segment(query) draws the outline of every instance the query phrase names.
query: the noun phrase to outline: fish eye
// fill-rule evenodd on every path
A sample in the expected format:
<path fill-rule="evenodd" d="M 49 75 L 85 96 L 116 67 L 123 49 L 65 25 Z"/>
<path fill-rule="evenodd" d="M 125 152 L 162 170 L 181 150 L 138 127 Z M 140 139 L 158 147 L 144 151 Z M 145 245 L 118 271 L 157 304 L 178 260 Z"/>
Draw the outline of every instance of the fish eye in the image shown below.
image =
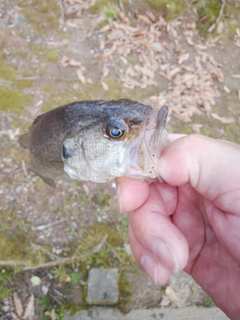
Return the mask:
<path fill-rule="evenodd" d="M 112 120 L 112 119 L 108 121 L 104 127 L 103 130 L 108 138 L 117 139 L 118 139 L 124 136 L 125 132 L 128 131 L 128 128 L 124 120 Z"/>
<path fill-rule="evenodd" d="M 120 130 L 119 128 L 111 128 L 109 131 L 109 135 L 113 138 L 117 138 L 121 137 L 124 133 L 124 130 Z"/>

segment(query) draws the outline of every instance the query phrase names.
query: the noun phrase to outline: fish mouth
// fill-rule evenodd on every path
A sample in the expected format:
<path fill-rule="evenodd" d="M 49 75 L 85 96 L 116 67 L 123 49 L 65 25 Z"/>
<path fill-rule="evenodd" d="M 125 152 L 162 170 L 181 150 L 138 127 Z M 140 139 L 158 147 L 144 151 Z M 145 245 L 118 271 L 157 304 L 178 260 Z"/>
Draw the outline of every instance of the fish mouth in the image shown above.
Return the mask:
<path fill-rule="evenodd" d="M 145 127 L 142 132 L 138 140 L 132 147 L 130 154 L 130 173 L 132 177 L 141 178 L 150 182 L 158 180 L 162 182 L 161 178 L 158 171 L 157 164 L 160 154 L 164 147 L 170 143 L 165 127 L 168 117 L 168 106 L 164 106 L 158 111 L 153 111 L 151 115 L 147 121 Z"/>

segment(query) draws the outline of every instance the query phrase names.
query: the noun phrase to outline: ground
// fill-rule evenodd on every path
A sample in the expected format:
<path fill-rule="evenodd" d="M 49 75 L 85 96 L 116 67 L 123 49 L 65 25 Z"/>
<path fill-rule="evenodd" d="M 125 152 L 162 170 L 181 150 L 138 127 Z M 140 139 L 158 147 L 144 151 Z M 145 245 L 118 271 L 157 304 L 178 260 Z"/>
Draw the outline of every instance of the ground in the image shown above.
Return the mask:
<path fill-rule="evenodd" d="M 137 5 L 130 1 L 39 1 L 3 0 L 0 5 L 0 145 L 1 149 L 0 170 L 0 267 L 1 303 L 0 318 L 15 319 L 11 312 L 19 315 L 19 298 L 25 311 L 27 306 L 31 307 L 30 295 L 34 296 L 35 319 L 60 319 L 65 309 L 73 311 L 86 308 L 86 281 L 90 267 L 117 267 L 119 271 L 120 299 L 118 306 L 124 312 L 141 307 L 197 305 L 212 306 L 211 299 L 185 274 L 175 276 L 163 288 L 155 287 L 133 260 L 128 244 L 126 215 L 120 215 L 117 208 L 114 181 L 103 185 L 56 180 L 57 189 L 52 189 L 27 169 L 28 153 L 18 145 L 19 135 L 27 131 L 36 116 L 57 106 L 77 100 L 131 98 L 158 108 L 165 103 L 170 107 L 171 119 L 166 127 L 168 131 L 188 134 L 195 132 L 240 143 L 239 123 L 240 119 L 240 36 L 239 3 L 235 1 L 210 1 L 204 6 L 205 1 L 172 1 L 169 7 L 166 1 L 139 1 Z M 55 315 L 45 312 L 55 311 Z"/>

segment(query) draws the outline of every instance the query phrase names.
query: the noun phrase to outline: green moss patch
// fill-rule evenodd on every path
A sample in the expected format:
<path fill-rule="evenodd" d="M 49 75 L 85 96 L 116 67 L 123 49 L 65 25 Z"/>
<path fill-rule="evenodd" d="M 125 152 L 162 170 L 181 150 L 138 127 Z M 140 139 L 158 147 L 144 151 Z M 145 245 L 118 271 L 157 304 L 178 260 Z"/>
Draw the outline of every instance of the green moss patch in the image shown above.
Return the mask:
<path fill-rule="evenodd" d="M 151 8 L 152 8 L 163 15 L 167 20 L 168 20 L 172 19 L 181 14 L 184 9 L 186 6 L 186 2 L 182 0 L 176 0 L 172 1 L 164 0 L 147 0 L 147 1 Z"/>

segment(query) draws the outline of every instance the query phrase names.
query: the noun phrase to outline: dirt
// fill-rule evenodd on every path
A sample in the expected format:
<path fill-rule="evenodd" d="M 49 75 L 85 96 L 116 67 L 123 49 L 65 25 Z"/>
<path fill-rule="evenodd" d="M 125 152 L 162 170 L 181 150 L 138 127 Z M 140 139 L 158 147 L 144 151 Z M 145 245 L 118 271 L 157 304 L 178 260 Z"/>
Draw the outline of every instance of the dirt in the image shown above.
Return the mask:
<path fill-rule="evenodd" d="M 129 98 L 150 104 L 150 97 L 168 89 L 168 80 L 161 76 L 157 76 L 157 84 L 147 85 L 144 90 L 140 87 L 128 88 L 120 80 L 119 72 L 125 73 L 124 65 L 118 64 L 118 57 L 110 57 L 108 76 L 103 74 L 105 60 L 102 54 L 101 41 L 105 41 L 109 31 L 103 32 L 101 28 L 111 23 L 111 15 L 115 8 L 110 6 L 107 14 L 104 1 L 100 5 L 105 10 L 87 10 L 76 7 L 77 11 L 65 15 L 58 1 L 37 1 L 3 0 L 0 5 L 0 144 L 1 150 L 0 169 L 0 267 L 0 287 L 1 319 L 12 319 L 11 312 L 17 313 L 16 304 L 13 300 L 13 293 L 17 292 L 25 311 L 32 293 L 35 298 L 35 319 L 50 319 L 45 313 L 54 309 L 59 320 L 65 310 L 76 311 L 86 307 L 86 285 L 88 270 L 92 267 L 118 267 L 120 274 L 119 280 L 121 297 L 119 307 L 126 312 L 134 308 L 160 306 L 164 295 L 168 305 L 205 305 L 206 294 L 185 275 L 175 276 L 163 288 L 155 287 L 145 274 L 137 265 L 129 253 L 126 216 L 119 214 L 117 209 L 114 182 L 102 185 L 87 183 L 69 183 L 58 180 L 56 189 L 51 189 L 27 169 L 28 155 L 18 144 L 18 136 L 25 132 L 37 115 L 60 105 L 74 101 L 88 99 L 106 99 Z M 231 76 L 240 74 L 240 48 L 234 44 L 234 33 L 213 34 L 207 37 L 214 40 L 207 50 L 222 66 L 224 77 L 223 82 L 214 82 L 220 93 L 220 97 L 210 111 L 202 110 L 191 118 L 191 122 L 183 122 L 173 112 L 168 127 L 169 132 L 191 133 L 195 132 L 240 143 L 239 123 L 240 119 L 239 96 L 240 78 Z M 127 6 L 124 1 L 125 11 L 130 13 L 127 17 L 137 25 L 134 14 L 138 8 L 141 15 L 146 11 L 146 5 L 131 5 L 131 0 Z M 53 267 L 24 271 L 24 269 L 75 256 L 73 262 L 65 264 L 58 263 Z M 68 57 L 81 64 L 79 77 L 76 66 L 63 67 L 63 57 Z M 95 254 L 91 254 L 92 248 L 99 244 L 106 234 L 109 242 Z M 220 116 L 234 119 L 233 123 L 226 124 L 222 119 L 216 120 L 211 115 L 212 111 Z M 194 19 L 193 9 L 187 0 L 189 10 L 184 12 L 185 19 Z M 231 22 L 231 16 L 223 19 L 225 26 L 233 25 L 237 28 L 239 21 Z M 34 274 L 41 279 L 41 285 L 33 286 L 30 279 Z M 127 57 L 128 64 L 135 65 L 137 57 L 134 53 Z M 166 287 L 170 287 L 176 294 L 178 302 L 171 298 Z M 168 50 L 170 60 L 174 63 L 176 54 Z M 167 31 L 164 35 L 164 42 L 171 45 Z M 184 39 L 181 44 L 183 50 L 190 50 Z M 91 253 L 86 258 L 79 258 L 83 253 Z M 181 300 L 184 295 L 179 288 L 185 287 L 185 298 Z M 207 41 L 198 35 L 196 41 Z M 145 81 L 143 77 L 138 81 Z M 67 4 L 71 7 L 71 1 Z"/>

